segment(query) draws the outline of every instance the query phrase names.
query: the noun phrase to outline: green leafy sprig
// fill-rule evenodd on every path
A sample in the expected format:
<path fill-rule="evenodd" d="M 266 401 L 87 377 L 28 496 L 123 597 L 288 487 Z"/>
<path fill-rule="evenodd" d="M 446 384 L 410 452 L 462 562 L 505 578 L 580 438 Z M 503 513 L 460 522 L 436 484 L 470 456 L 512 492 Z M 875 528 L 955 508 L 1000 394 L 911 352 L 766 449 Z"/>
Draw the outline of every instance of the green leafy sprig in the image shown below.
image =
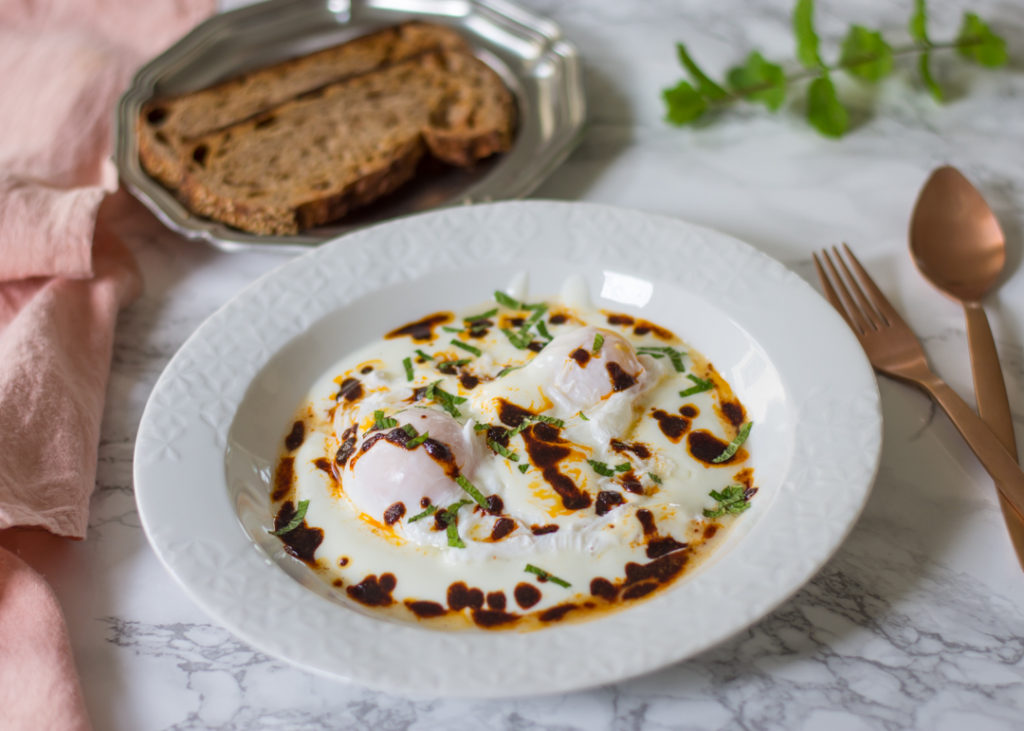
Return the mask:
<path fill-rule="evenodd" d="M 965 12 L 958 35 L 951 41 L 935 42 L 929 37 L 926 0 L 915 0 L 908 27 L 912 43 L 894 48 L 878 31 L 853 23 L 841 43 L 839 58 L 830 64 L 823 59 L 814 22 L 814 0 L 797 0 L 792 17 L 796 46 L 796 57 L 802 68 L 788 73 L 778 64 L 767 60 L 756 49 L 750 53 L 743 64 L 729 69 L 723 83 L 715 82 L 695 61 L 684 44 L 677 44 L 678 58 L 690 78 L 662 91 L 667 121 L 678 126 L 694 123 L 711 112 L 740 101 L 758 102 L 774 112 L 781 108 L 789 92 L 800 83 L 807 81 L 806 114 L 808 122 L 824 136 L 838 138 L 850 131 L 849 113 L 837 94 L 832 73 L 842 71 L 861 81 L 875 83 L 892 74 L 897 57 L 917 55 L 917 68 L 923 85 L 936 100 L 942 102 L 946 95 L 931 70 L 932 52 L 953 50 L 969 61 L 990 68 L 1006 65 L 1008 58 L 1006 43 L 975 12 Z"/>

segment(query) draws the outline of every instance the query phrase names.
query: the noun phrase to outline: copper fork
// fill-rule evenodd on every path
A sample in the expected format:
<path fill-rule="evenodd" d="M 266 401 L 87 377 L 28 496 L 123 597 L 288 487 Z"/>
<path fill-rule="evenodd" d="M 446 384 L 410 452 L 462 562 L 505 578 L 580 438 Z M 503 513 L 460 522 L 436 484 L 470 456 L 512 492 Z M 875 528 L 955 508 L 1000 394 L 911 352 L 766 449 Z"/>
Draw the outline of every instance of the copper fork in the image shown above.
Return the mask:
<path fill-rule="evenodd" d="M 827 249 L 821 252 L 824 268 L 817 254 L 813 256 L 819 279 L 828 299 L 844 318 L 859 340 L 874 368 L 881 373 L 921 388 L 943 409 L 994 480 L 1000 492 L 1019 515 L 1024 516 L 1024 472 L 988 426 L 955 392 L 930 369 L 923 348 L 909 327 L 882 293 L 849 248 L 843 243 L 847 264 L 838 248 L 833 247 L 831 257 Z"/>

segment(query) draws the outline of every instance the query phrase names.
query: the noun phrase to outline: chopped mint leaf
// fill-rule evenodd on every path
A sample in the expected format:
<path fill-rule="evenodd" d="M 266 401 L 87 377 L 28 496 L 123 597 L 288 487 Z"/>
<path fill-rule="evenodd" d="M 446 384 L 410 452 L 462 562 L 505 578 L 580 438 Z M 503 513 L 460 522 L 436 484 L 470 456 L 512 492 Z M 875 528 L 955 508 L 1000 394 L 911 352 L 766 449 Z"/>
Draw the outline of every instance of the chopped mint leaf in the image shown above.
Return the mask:
<path fill-rule="evenodd" d="M 647 473 L 648 477 L 656 484 L 662 484 L 662 480 L 659 476 L 654 473 Z"/>
<path fill-rule="evenodd" d="M 592 347 L 592 353 L 596 355 L 600 350 L 603 345 L 604 341 L 604 336 L 600 333 L 596 333 L 594 339 Z"/>
<path fill-rule="evenodd" d="M 447 374 L 454 373 L 455 369 L 471 362 L 471 359 L 465 358 L 467 359 L 449 360 L 439 361 L 437 367 L 438 371 Z"/>
<path fill-rule="evenodd" d="M 544 570 L 531 564 L 527 564 L 524 571 L 537 575 L 541 581 L 551 582 L 564 588 L 568 588 L 572 585 L 564 580 L 551 574 Z"/>
<path fill-rule="evenodd" d="M 507 308 L 514 310 L 521 310 L 525 308 L 521 302 L 498 290 L 494 292 L 494 299 L 499 304 Z"/>
<path fill-rule="evenodd" d="M 595 460 L 587 460 L 594 470 L 596 472 L 600 475 L 607 477 L 611 477 L 615 475 L 615 470 L 610 467 L 605 463 Z"/>
<path fill-rule="evenodd" d="M 409 440 L 405 445 L 407 449 L 413 449 L 423 443 L 429 436 L 429 432 L 426 431 Z"/>
<path fill-rule="evenodd" d="M 488 446 L 496 453 L 512 461 L 519 461 L 519 455 L 511 451 L 506 447 L 494 440 L 488 440 Z"/>
<path fill-rule="evenodd" d="M 385 412 L 382 410 L 376 410 L 374 413 L 374 421 L 375 419 L 374 429 L 389 429 L 398 425 L 397 420 L 385 416 Z"/>
<path fill-rule="evenodd" d="M 726 514 L 739 514 L 750 507 L 749 498 L 752 494 L 743 484 L 734 484 L 724 488 L 721 493 L 712 489 L 709 494 L 718 503 L 714 509 L 703 509 L 703 516 L 710 518 L 716 518 Z"/>
<path fill-rule="evenodd" d="M 460 333 L 464 331 L 465 327 L 460 328 L 451 326 L 442 326 L 442 330 L 455 333 Z"/>
<path fill-rule="evenodd" d="M 426 361 L 428 360 L 432 360 L 434 357 L 426 353 L 420 349 L 416 349 L 415 352 L 419 357 Z"/>
<path fill-rule="evenodd" d="M 515 370 L 521 369 L 525 366 L 522 365 L 509 365 L 511 366 L 506 366 L 499 371 L 497 375 L 498 378 L 502 377 Z"/>
<path fill-rule="evenodd" d="M 488 508 L 488 504 L 486 500 L 476 487 L 466 478 L 460 474 L 454 479 L 457 483 L 464 491 L 470 495 L 477 504 L 486 509 Z"/>
<path fill-rule="evenodd" d="M 752 422 L 748 421 L 740 427 L 737 435 L 723 452 L 717 457 L 712 460 L 713 463 L 719 463 L 724 462 L 732 457 L 746 440 L 752 427 Z"/>
<path fill-rule="evenodd" d="M 590 420 L 581 410 L 578 414 L 579 418 L 580 418 L 584 421 L 588 421 Z"/>
<path fill-rule="evenodd" d="M 667 346 L 641 346 L 637 348 L 637 354 L 646 355 L 656 358 L 668 357 L 672 363 L 674 368 L 678 372 L 684 372 L 685 370 L 682 358 L 686 352 Z"/>
<path fill-rule="evenodd" d="M 699 393 L 710 390 L 714 387 L 713 381 L 709 379 L 702 379 L 692 374 L 688 374 L 687 378 L 691 380 L 695 385 L 679 392 L 679 395 L 684 398 Z"/>
<path fill-rule="evenodd" d="M 511 344 L 518 349 L 526 349 L 530 342 L 529 336 L 524 337 L 509 328 L 501 328 L 501 330 L 506 336 Z"/>
<path fill-rule="evenodd" d="M 519 464 L 518 468 L 520 472 L 525 474 L 529 469 L 529 464 Z"/>
<path fill-rule="evenodd" d="M 438 509 L 436 505 L 429 505 L 425 510 L 418 514 L 408 519 L 407 522 L 415 522 L 419 520 L 429 516 L 435 513 Z"/>
<path fill-rule="evenodd" d="M 403 359 L 403 364 L 407 380 L 408 381 L 412 381 L 414 378 L 414 372 L 411 357 L 407 357 Z"/>
<path fill-rule="evenodd" d="M 614 466 L 615 472 L 626 472 L 632 469 L 632 465 L 628 462 Z"/>
<path fill-rule="evenodd" d="M 456 339 L 451 339 L 451 344 L 468 352 L 469 352 L 478 357 L 482 355 L 482 351 L 478 348 L 460 340 Z"/>
<path fill-rule="evenodd" d="M 303 521 L 310 501 L 307 499 L 299 502 L 294 515 L 287 525 L 277 530 L 271 531 L 271 535 L 282 536 L 296 529 Z"/>
<path fill-rule="evenodd" d="M 498 308 L 494 308 L 480 314 L 464 318 L 464 322 L 470 325 L 479 321 L 488 319 L 497 315 L 499 311 Z"/>
<path fill-rule="evenodd" d="M 410 439 L 417 437 L 418 434 L 416 429 L 410 424 L 404 424 L 401 428 Z"/>

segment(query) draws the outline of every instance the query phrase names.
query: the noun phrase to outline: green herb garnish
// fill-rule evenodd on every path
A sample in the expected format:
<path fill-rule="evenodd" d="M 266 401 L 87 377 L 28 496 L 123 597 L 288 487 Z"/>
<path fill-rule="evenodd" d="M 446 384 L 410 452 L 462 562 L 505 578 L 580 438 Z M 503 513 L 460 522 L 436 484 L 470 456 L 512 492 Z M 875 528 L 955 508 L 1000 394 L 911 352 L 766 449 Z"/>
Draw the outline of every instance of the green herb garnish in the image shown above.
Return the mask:
<path fill-rule="evenodd" d="M 767 60 L 756 50 L 749 53 L 745 62 L 728 70 L 725 83 L 716 82 L 701 69 L 683 44 L 677 44 L 677 56 L 688 78 L 663 91 L 667 122 L 676 125 L 688 125 L 727 106 L 743 100 L 764 104 L 771 112 L 782 108 L 790 91 L 808 80 L 806 104 L 793 106 L 804 110 L 808 122 L 820 133 L 829 137 L 841 137 L 851 129 L 850 115 L 836 90 L 832 75 L 843 71 L 863 83 L 876 83 L 892 74 L 897 59 L 905 56 L 916 57 L 916 65 L 923 87 L 937 102 L 944 102 L 946 94 L 933 74 L 932 53 L 953 50 L 966 60 L 987 67 L 1002 67 L 1009 61 L 1005 40 L 997 34 L 974 12 L 964 12 L 958 34 L 953 40 L 933 41 L 928 32 L 928 14 L 926 0 L 914 0 L 908 26 L 911 43 L 894 48 L 879 31 L 852 24 L 840 45 L 838 60 L 823 59 L 814 16 L 814 0 L 796 0 L 791 20 L 796 42 L 796 56 L 802 68 L 787 74 L 782 65 Z"/>
<path fill-rule="evenodd" d="M 457 524 L 457 512 L 464 506 L 471 503 L 467 500 L 461 500 L 444 509 L 439 517 L 441 522 L 446 526 L 447 539 L 449 547 L 466 548 L 465 544 L 461 539 L 458 533 Z"/>
<path fill-rule="evenodd" d="M 607 465 L 608 464 L 595 460 L 587 460 L 594 470 L 596 472 L 600 475 L 607 477 L 611 477 L 616 474 L 615 470 Z"/>
<path fill-rule="evenodd" d="M 466 546 L 459 535 L 458 530 L 457 522 L 454 521 L 447 524 L 446 529 L 447 538 L 449 547 L 461 548 L 465 548 Z"/>
<path fill-rule="evenodd" d="M 491 425 L 484 423 L 478 423 L 474 425 L 474 430 L 480 432 L 478 431 L 483 431 L 489 429 Z"/>
<path fill-rule="evenodd" d="M 460 333 L 462 332 L 467 328 L 463 327 L 462 328 L 450 326 L 442 326 L 442 330 L 449 332 L 456 333 Z"/>
<path fill-rule="evenodd" d="M 554 339 L 548 330 L 545 323 L 541 320 L 535 323 L 535 327 L 538 333 L 542 337 L 549 341 Z"/>
<path fill-rule="evenodd" d="M 510 372 L 520 369 L 524 367 L 523 365 L 509 365 L 511 366 L 506 366 L 499 371 L 497 375 L 498 378 L 502 377 L 506 375 Z"/>
<path fill-rule="evenodd" d="M 403 364 L 405 371 L 407 381 L 412 381 L 414 378 L 414 372 L 411 357 L 407 357 L 403 359 Z"/>
<path fill-rule="evenodd" d="M 374 429 L 389 429 L 398 425 L 397 420 L 385 416 L 385 412 L 382 410 L 376 410 L 374 413 Z"/>
<path fill-rule="evenodd" d="M 425 431 L 411 439 L 405 445 L 407 449 L 413 449 L 423 443 L 429 436 L 429 432 Z"/>
<path fill-rule="evenodd" d="M 687 374 L 687 378 L 691 380 L 695 385 L 691 387 L 679 392 L 679 396 L 684 397 L 688 397 L 695 394 L 710 390 L 714 387 L 713 381 L 709 379 L 708 380 L 702 379 L 692 374 Z"/>
<path fill-rule="evenodd" d="M 647 355 L 659 359 L 664 357 L 668 357 L 672 363 L 675 370 L 680 373 L 686 371 L 682 359 L 686 352 L 667 346 L 641 346 L 637 348 L 637 353 Z"/>
<path fill-rule="evenodd" d="M 592 347 L 592 352 L 595 356 L 599 352 L 604 342 L 604 336 L 600 333 L 596 333 L 594 339 Z"/>
<path fill-rule="evenodd" d="M 514 436 L 526 429 L 530 422 L 535 421 L 547 423 L 562 429 L 565 425 L 563 420 L 543 415 L 539 415 L 529 414 L 524 416 L 520 424 L 512 429 L 509 433 L 510 436 Z"/>
<path fill-rule="evenodd" d="M 457 339 L 451 339 L 451 344 L 475 355 L 479 357 L 482 355 L 482 351 L 474 346 Z"/>
<path fill-rule="evenodd" d="M 417 437 L 418 433 L 416 429 L 410 424 L 406 424 L 401 427 L 405 434 L 411 439 Z"/>
<path fill-rule="evenodd" d="M 662 484 L 662 479 L 657 475 L 653 473 L 647 473 L 648 477 L 656 484 Z"/>
<path fill-rule="evenodd" d="M 488 446 L 496 453 L 512 461 L 519 461 L 519 455 L 511 451 L 506 447 L 494 440 L 488 440 Z"/>
<path fill-rule="evenodd" d="M 630 470 L 633 466 L 628 462 L 624 463 L 614 466 L 614 470 L 619 473 L 626 472 Z"/>
<path fill-rule="evenodd" d="M 464 318 L 464 322 L 471 325 L 482 320 L 486 320 L 498 314 L 499 310 L 495 308 L 478 315 L 467 317 Z"/>
<path fill-rule="evenodd" d="M 435 513 L 438 509 L 436 505 L 430 505 L 424 510 L 420 513 L 412 517 L 407 520 L 408 523 L 412 523 L 429 516 Z"/>
<path fill-rule="evenodd" d="M 465 397 L 458 396 L 448 393 L 436 385 L 442 382 L 440 378 L 427 386 L 423 396 L 429 400 L 435 401 L 441 405 L 443 409 L 456 418 L 461 417 L 461 414 L 455 406 L 466 401 Z"/>
<path fill-rule="evenodd" d="M 558 585 L 564 588 L 569 588 L 572 584 L 558 577 L 553 575 L 542 569 L 531 564 L 527 564 L 524 571 L 535 574 L 543 581 L 547 581 Z"/>
<path fill-rule="evenodd" d="M 746 440 L 750 432 L 753 423 L 748 421 L 741 426 L 736 436 L 723 452 L 711 461 L 714 463 L 719 463 L 724 462 L 732 457 Z"/>
<path fill-rule="evenodd" d="M 520 472 L 525 474 L 529 469 L 530 465 L 528 464 L 519 464 L 518 468 Z"/>
<path fill-rule="evenodd" d="M 522 310 L 526 308 L 522 303 L 499 290 L 494 292 L 494 299 L 501 305 L 513 310 Z"/>
<path fill-rule="evenodd" d="M 581 410 L 578 414 L 579 418 L 580 418 L 585 421 L 589 421 L 590 420 Z"/>
<path fill-rule="evenodd" d="M 426 361 L 428 360 L 432 360 L 434 357 L 426 353 L 420 349 L 416 349 L 414 352 L 421 358 Z"/>
<path fill-rule="evenodd" d="M 726 514 L 737 514 L 746 510 L 750 507 L 748 490 L 743 484 L 735 484 L 726 487 L 720 492 L 713 490 L 709 493 L 711 498 L 718 502 L 714 510 L 704 509 L 703 516 L 710 518 L 716 518 Z"/>
<path fill-rule="evenodd" d="M 287 525 L 277 530 L 271 531 L 271 535 L 282 536 L 296 529 L 303 521 L 310 501 L 307 499 L 299 502 L 294 515 Z"/>
<path fill-rule="evenodd" d="M 471 359 L 465 358 L 467 359 L 449 360 L 440 361 L 437 366 L 438 371 L 447 374 L 454 373 L 455 369 L 471 362 Z"/>
<path fill-rule="evenodd" d="M 487 501 L 475 486 L 466 478 L 460 474 L 454 479 L 457 483 L 464 491 L 470 495 L 477 504 L 486 509 L 489 507 Z"/>
<path fill-rule="evenodd" d="M 502 334 L 503 332 L 513 346 L 518 349 L 526 349 L 531 341 L 529 336 L 524 337 L 509 328 L 501 328 Z"/>

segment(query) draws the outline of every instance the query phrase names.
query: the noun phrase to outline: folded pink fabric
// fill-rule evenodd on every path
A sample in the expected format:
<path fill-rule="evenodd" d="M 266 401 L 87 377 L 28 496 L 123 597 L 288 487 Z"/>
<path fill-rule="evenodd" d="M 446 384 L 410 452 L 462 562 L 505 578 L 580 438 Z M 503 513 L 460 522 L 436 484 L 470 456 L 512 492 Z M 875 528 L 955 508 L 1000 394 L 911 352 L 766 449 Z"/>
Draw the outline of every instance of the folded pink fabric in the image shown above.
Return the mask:
<path fill-rule="evenodd" d="M 32 525 L 69 538 L 85 538 L 89 497 L 94 486 L 99 434 L 117 312 L 139 294 L 141 282 L 131 255 L 111 233 L 104 218 L 104 198 L 117 187 L 110 156 L 114 104 L 136 67 L 213 11 L 213 0 L 25 0 L 0 4 L 0 120 L 4 120 L 0 143 L 0 433 L 5 437 L 0 456 L 0 529 Z M 45 581 L 25 563 L 0 547 L 0 728 L 88 728 L 88 724 L 60 608 Z"/>

